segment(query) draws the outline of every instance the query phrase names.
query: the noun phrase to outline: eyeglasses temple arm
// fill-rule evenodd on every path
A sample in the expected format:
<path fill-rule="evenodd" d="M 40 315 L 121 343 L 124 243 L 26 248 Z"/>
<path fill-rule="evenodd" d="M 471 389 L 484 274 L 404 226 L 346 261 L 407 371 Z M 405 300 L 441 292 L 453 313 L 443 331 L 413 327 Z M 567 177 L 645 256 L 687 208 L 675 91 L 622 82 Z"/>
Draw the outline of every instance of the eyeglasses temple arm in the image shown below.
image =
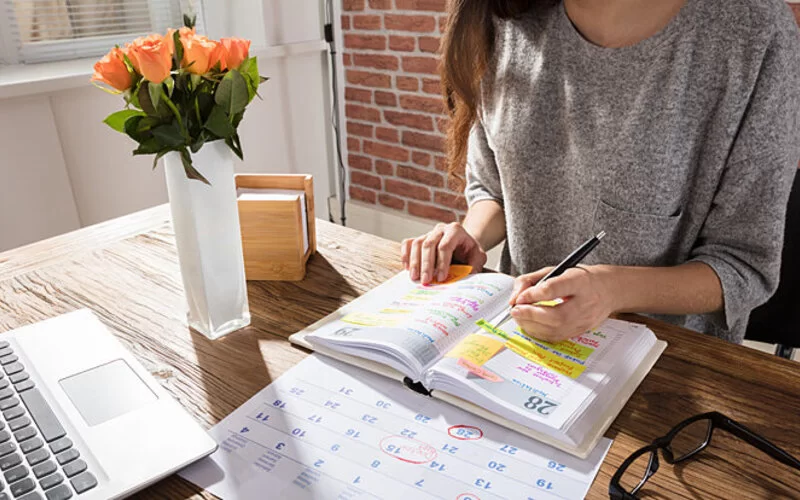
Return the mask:
<path fill-rule="evenodd" d="M 787 465 L 800 470 L 800 461 L 779 447 L 749 429 L 743 425 L 729 418 L 725 418 L 722 423 L 723 428 L 769 455 L 773 458 Z"/>

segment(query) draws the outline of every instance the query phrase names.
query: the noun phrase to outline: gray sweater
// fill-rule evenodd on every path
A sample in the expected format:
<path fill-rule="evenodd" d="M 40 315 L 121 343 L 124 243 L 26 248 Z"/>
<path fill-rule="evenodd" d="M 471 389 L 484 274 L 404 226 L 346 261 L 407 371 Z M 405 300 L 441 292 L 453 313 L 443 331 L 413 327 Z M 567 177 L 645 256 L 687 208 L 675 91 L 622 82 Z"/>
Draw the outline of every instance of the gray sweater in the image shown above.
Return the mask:
<path fill-rule="evenodd" d="M 661 32 L 633 46 L 615 49 L 599 47 L 585 40 L 571 23 L 561 3 L 537 7 L 518 20 L 497 20 L 496 57 L 483 83 L 481 112 L 469 142 L 466 193 L 469 204 L 486 199 L 498 200 L 504 207 L 508 234 L 501 265 L 502 271 L 521 275 L 559 262 L 584 240 L 603 229 L 609 234 L 583 263 L 647 266 L 672 266 L 691 261 L 705 262 L 718 274 L 724 292 L 724 311 L 714 315 L 661 317 L 670 322 L 741 343 L 751 309 L 766 301 L 777 287 L 787 198 L 800 156 L 800 34 L 784 0 L 688 0 L 675 18 Z"/>

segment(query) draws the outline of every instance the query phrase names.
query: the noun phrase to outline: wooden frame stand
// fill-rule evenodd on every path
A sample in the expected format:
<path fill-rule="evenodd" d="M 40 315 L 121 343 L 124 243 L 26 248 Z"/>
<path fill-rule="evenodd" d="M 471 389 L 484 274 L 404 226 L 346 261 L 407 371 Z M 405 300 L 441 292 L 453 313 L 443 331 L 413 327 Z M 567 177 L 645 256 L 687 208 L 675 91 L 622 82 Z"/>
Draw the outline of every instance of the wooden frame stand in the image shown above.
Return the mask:
<path fill-rule="evenodd" d="M 279 175 L 273 174 L 236 174 L 235 179 L 237 190 L 251 195 L 240 195 L 238 202 L 246 276 L 247 280 L 265 280 L 296 281 L 304 279 L 308 257 L 316 252 L 316 240 L 313 183 L 312 175 L 294 174 Z M 276 199 L 258 199 L 261 191 L 265 193 L 282 193 L 277 196 L 263 196 Z"/>

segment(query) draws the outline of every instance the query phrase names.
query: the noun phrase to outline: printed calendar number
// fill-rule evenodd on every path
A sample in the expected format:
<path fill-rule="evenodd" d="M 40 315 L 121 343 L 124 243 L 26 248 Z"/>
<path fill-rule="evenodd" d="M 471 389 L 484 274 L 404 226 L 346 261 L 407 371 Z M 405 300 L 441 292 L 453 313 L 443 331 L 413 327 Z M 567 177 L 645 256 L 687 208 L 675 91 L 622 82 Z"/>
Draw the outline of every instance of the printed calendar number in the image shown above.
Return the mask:
<path fill-rule="evenodd" d="M 531 396 L 523 405 L 527 410 L 535 411 L 540 414 L 546 416 L 551 414 L 554 408 L 558 407 L 558 403 L 553 402 L 542 398 L 537 396 Z"/>
<path fill-rule="evenodd" d="M 557 472 L 562 472 L 565 470 L 566 466 L 562 464 L 552 460 L 548 462 L 548 469 L 553 470 Z"/>

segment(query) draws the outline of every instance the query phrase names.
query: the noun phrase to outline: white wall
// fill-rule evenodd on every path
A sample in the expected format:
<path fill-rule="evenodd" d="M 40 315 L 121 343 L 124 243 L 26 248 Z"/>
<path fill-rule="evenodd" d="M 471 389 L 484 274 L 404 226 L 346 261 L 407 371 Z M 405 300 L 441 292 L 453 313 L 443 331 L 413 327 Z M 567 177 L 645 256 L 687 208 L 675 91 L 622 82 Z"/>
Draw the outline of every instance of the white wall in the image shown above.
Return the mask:
<path fill-rule="evenodd" d="M 91 86 L 88 77 L 33 95 L 0 98 L 0 251 L 18 246 L 165 202 L 167 197 L 162 170 L 152 171 L 150 157 L 133 157 L 134 142 L 101 123 L 106 115 L 123 107 L 121 98 L 109 95 Z M 254 39 L 253 53 L 259 57 L 260 73 L 271 78 L 260 90 L 263 101 L 253 100 L 239 129 L 246 159 L 236 167 L 239 172 L 289 173 L 309 173 L 314 174 L 318 217 L 328 218 L 326 200 L 333 190 L 328 65 L 321 38 L 320 3 L 316 0 L 262 0 L 237 0 L 236 10 L 222 0 L 207 1 L 207 27 L 212 37 L 235 35 Z M 270 42 L 267 46 L 255 47 L 262 40 Z M 4 69 L 0 66 L 0 83 Z"/>

